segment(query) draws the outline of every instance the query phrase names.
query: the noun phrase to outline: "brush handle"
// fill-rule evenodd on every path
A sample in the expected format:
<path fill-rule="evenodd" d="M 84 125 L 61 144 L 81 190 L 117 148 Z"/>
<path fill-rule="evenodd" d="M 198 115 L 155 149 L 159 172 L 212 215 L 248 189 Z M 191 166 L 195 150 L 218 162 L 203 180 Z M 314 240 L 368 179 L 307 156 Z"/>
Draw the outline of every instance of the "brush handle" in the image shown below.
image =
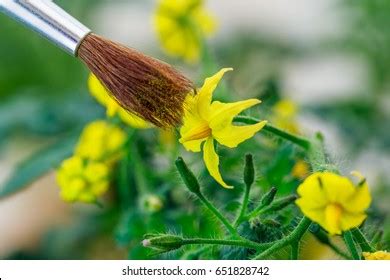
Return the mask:
<path fill-rule="evenodd" d="M 77 50 L 84 37 L 91 32 L 90 30 L 50 0 L 0 0 L 0 10 L 9 16 L 31 28 L 48 39 L 55 44 L 74 56 L 77 56 Z"/>

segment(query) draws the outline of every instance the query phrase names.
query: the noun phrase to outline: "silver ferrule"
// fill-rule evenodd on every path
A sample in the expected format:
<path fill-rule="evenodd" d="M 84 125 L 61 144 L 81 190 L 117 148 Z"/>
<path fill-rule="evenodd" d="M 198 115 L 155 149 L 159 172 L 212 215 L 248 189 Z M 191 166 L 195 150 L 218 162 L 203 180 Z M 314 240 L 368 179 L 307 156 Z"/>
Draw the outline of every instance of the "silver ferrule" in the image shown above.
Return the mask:
<path fill-rule="evenodd" d="M 74 56 L 77 56 L 77 50 L 84 37 L 91 32 L 89 29 L 63 10 L 50 0 L 0 0 L 0 11 L 21 22 L 45 37 L 52 42 Z"/>

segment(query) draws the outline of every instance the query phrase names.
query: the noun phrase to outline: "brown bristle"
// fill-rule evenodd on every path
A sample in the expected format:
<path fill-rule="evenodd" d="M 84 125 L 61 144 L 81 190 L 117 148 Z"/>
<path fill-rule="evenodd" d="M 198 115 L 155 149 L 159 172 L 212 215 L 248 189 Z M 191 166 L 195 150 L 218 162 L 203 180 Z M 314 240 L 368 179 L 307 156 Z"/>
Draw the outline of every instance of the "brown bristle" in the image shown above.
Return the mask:
<path fill-rule="evenodd" d="M 192 82 L 181 74 L 171 66 L 154 58 L 145 55 L 133 49 L 123 46 L 94 34 L 88 34 L 78 49 L 78 56 L 98 78 L 123 108 L 160 127 L 164 127 L 175 126 L 180 124 L 184 111 L 184 102 L 186 97 L 193 89 Z"/>

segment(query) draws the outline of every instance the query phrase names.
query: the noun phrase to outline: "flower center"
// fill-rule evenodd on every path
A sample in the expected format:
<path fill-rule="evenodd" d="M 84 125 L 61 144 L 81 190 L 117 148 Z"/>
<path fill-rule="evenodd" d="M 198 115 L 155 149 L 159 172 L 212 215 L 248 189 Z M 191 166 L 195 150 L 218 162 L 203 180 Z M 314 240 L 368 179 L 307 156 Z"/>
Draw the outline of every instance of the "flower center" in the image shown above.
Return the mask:
<path fill-rule="evenodd" d="M 204 123 L 204 124 L 197 126 L 193 128 L 185 134 L 182 138 L 182 142 L 192 141 L 194 140 L 198 140 L 206 138 L 211 135 L 211 130 L 207 123 Z"/>
<path fill-rule="evenodd" d="M 336 203 L 332 203 L 328 205 L 327 204 L 325 211 L 325 215 L 328 226 L 337 232 L 341 231 L 340 226 L 342 215 L 344 210 L 342 206 L 340 204 Z"/>

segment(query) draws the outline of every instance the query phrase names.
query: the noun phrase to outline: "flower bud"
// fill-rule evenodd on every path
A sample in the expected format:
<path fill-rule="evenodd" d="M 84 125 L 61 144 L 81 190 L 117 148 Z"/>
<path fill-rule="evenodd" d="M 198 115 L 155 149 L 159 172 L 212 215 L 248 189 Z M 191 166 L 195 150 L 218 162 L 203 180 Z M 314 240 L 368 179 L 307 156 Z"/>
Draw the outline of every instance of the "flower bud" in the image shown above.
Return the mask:
<path fill-rule="evenodd" d="M 148 247 L 162 252 L 166 252 L 178 249 L 183 245 L 183 240 L 181 237 L 173 235 L 163 234 L 159 234 L 155 235 L 145 235 L 145 239 L 141 242 L 144 247 Z"/>
<path fill-rule="evenodd" d="M 188 167 L 184 161 L 183 158 L 179 157 L 176 161 L 175 163 L 178 170 L 185 184 L 190 191 L 196 194 L 200 193 L 200 187 L 199 183 L 197 179 L 193 173 Z"/>
<path fill-rule="evenodd" d="M 246 187 L 250 187 L 253 183 L 255 178 L 255 172 L 254 168 L 253 157 L 251 154 L 247 154 L 245 158 L 244 176 L 244 180 Z"/>
<path fill-rule="evenodd" d="M 159 212 L 163 207 L 163 202 L 159 196 L 150 194 L 143 198 L 143 206 L 148 212 L 153 213 Z"/>
<path fill-rule="evenodd" d="M 273 201 L 275 197 L 277 190 L 275 187 L 273 187 L 262 197 L 261 201 L 261 205 L 266 206 L 270 205 Z"/>

